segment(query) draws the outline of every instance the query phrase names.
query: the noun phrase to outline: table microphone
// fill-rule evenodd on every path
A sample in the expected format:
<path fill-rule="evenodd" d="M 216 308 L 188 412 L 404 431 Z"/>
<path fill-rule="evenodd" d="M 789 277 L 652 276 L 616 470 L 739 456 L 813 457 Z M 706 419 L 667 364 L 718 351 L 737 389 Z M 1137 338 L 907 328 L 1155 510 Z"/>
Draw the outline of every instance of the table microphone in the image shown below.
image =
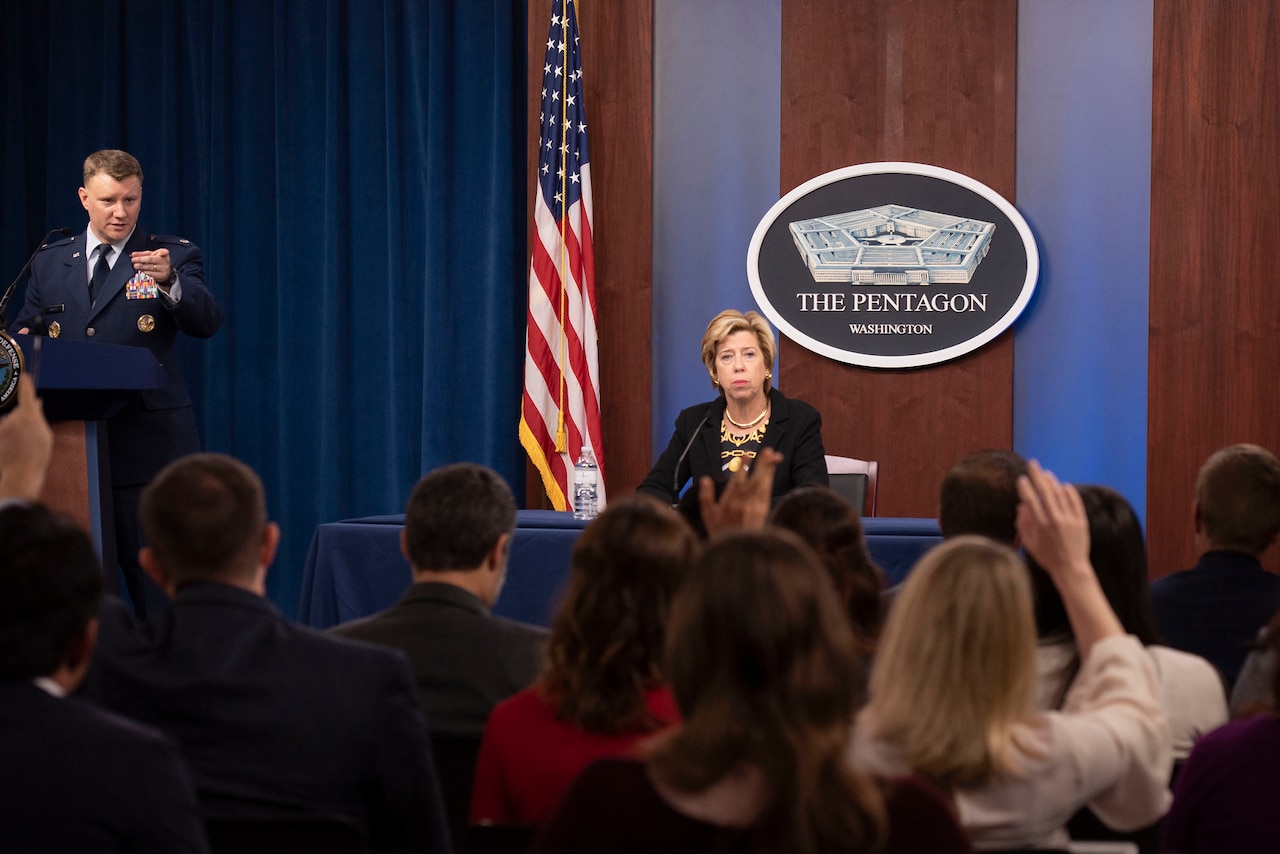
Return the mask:
<path fill-rule="evenodd" d="M 679 502 L 679 471 L 693 444 L 696 440 L 702 429 L 706 424 L 711 414 L 711 409 L 708 410 L 693 432 L 691 437 L 685 446 L 677 461 L 673 475 L 673 506 Z"/>
<path fill-rule="evenodd" d="M 67 227 L 62 227 L 50 231 L 42 238 L 36 249 L 31 255 L 15 279 L 6 290 L 0 302 L 0 331 L 7 327 L 7 318 L 6 311 L 18 284 L 29 270 L 37 254 L 46 246 L 49 239 L 57 234 L 70 235 L 73 231 Z"/>

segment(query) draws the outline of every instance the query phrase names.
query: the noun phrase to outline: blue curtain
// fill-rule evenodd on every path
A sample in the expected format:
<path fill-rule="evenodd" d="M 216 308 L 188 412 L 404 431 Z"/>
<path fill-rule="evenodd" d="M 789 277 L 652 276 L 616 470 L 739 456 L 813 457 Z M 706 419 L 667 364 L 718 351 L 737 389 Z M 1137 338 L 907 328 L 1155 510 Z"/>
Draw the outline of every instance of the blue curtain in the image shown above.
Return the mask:
<path fill-rule="evenodd" d="M 294 612 L 306 550 L 316 523 L 399 510 L 421 472 L 464 458 L 491 465 L 523 495 L 524 461 L 516 438 L 522 375 L 524 310 L 526 10 L 523 0 L 21 0 L 7 3 L 0 45 L 5 71 L 0 153 L 6 165 L 6 198 L 0 209 L 0 269 L 15 272 L 46 229 L 87 222 L 76 196 L 83 156 L 102 147 L 124 148 L 139 158 L 145 174 L 141 222 L 147 229 L 188 237 L 204 249 L 208 281 L 228 320 L 209 342 L 184 341 L 182 354 L 207 449 L 230 453 L 254 467 L 264 479 L 271 514 L 284 528 L 282 551 L 269 577 L 269 592 L 287 613 Z"/>

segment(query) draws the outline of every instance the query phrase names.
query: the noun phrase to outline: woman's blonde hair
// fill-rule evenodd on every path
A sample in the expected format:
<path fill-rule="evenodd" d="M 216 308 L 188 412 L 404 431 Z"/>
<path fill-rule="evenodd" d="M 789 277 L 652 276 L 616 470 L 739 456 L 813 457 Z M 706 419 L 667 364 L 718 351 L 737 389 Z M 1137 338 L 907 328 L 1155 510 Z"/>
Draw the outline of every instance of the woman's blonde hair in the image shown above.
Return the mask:
<path fill-rule="evenodd" d="M 994 777 L 1016 776 L 1019 770 L 1014 757 L 1015 726 L 1034 719 L 1035 654 L 1036 640 L 1030 584 L 1025 566 L 1011 549 L 983 537 L 963 536 L 948 540 L 927 553 L 913 569 L 891 609 L 872 672 L 870 686 L 870 735 L 897 746 L 908 767 L 948 789 L 981 784 Z"/>
<path fill-rule="evenodd" d="M 755 311 L 742 312 L 732 309 L 728 309 L 717 314 L 709 323 L 702 339 L 701 350 L 702 360 L 710 376 L 713 386 L 719 388 L 716 382 L 714 362 L 719 344 L 727 337 L 737 332 L 746 331 L 753 332 L 756 336 L 767 370 L 770 371 L 774 361 L 776 350 L 773 330 L 765 319 Z M 771 384 L 771 373 L 766 378 L 764 387 L 767 391 Z"/>

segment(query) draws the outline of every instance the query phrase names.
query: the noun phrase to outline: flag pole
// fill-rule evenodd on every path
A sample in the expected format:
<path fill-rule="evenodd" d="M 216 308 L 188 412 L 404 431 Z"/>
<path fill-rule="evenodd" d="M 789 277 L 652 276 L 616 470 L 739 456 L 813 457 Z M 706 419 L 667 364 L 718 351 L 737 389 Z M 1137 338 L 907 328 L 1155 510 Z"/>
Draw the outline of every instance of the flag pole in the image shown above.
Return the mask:
<path fill-rule="evenodd" d="M 565 425 L 565 405 L 566 385 L 565 370 L 568 362 L 567 347 L 567 288 L 565 284 L 568 263 L 565 230 L 567 226 L 567 195 L 564 181 L 566 173 L 567 153 L 566 121 L 567 112 L 568 43 L 561 52 L 561 77 L 560 119 L 558 137 L 560 152 L 560 167 L 557 178 L 562 215 L 559 220 L 560 286 L 560 349 L 558 414 L 555 447 L 556 453 L 565 453 L 567 449 L 567 437 Z M 567 0 L 561 0 L 562 19 L 567 18 Z"/>

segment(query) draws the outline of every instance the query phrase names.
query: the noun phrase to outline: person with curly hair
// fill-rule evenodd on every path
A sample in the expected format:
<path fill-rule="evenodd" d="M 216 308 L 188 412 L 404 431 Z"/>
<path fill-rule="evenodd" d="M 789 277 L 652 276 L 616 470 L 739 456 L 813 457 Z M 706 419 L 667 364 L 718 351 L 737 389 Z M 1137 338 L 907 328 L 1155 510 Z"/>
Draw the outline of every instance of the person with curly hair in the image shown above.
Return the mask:
<path fill-rule="evenodd" d="M 639 741 L 673 723 L 679 716 L 661 668 L 662 640 L 672 597 L 700 547 L 695 534 L 675 512 L 648 497 L 634 496 L 613 502 L 584 531 L 573 550 L 568 591 L 554 621 L 547 649 L 548 664 L 538 683 L 498 704 L 489 718 L 481 744 L 472 794 L 471 823 L 535 826 L 547 819 L 580 771 L 597 758 L 629 753 Z"/>

